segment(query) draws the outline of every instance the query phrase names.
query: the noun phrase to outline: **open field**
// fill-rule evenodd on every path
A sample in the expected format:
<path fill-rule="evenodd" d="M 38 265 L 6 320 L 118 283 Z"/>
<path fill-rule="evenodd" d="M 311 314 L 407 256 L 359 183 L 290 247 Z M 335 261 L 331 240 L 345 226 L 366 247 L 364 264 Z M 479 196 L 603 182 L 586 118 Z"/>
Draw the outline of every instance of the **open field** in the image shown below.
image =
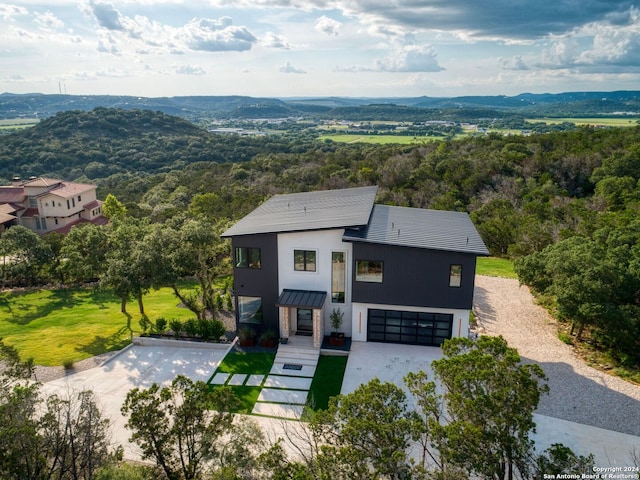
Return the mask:
<path fill-rule="evenodd" d="M 446 139 L 445 137 L 437 136 L 424 136 L 420 137 L 396 135 L 366 135 L 344 134 L 336 134 L 332 135 L 323 135 L 318 138 L 322 141 L 327 140 L 344 143 L 356 143 L 360 142 L 364 143 L 383 144 L 389 144 L 393 143 L 400 144 L 416 144 Z"/>
<path fill-rule="evenodd" d="M 40 120 L 36 118 L 21 118 L 17 119 L 0 119 L 0 130 L 5 129 L 10 129 L 23 128 L 30 127 L 40 122 Z"/>
<path fill-rule="evenodd" d="M 566 122 L 573 123 L 580 126 L 598 126 L 621 127 L 626 127 L 637 126 L 640 118 L 636 117 L 621 117 L 617 116 L 615 117 L 606 117 L 598 118 L 600 117 L 586 118 L 573 118 L 569 117 L 563 118 L 536 118 L 526 119 L 526 121 L 532 123 L 559 124 Z"/>
<path fill-rule="evenodd" d="M 22 293 L 0 292 L 0 335 L 6 343 L 15 347 L 24 359 L 33 358 L 37 365 L 57 366 L 69 361 L 75 362 L 105 352 L 120 349 L 128 344 L 132 335 L 140 333 L 140 318 L 137 302 L 128 302 L 127 314 L 120 313 L 120 300 L 110 293 L 86 288 L 70 288 L 53 290 L 39 290 Z M 162 315 L 165 319 L 177 318 L 183 320 L 195 317 L 191 311 L 178 307 L 179 301 L 169 287 L 150 292 L 143 297 L 146 314 L 152 322 Z"/>

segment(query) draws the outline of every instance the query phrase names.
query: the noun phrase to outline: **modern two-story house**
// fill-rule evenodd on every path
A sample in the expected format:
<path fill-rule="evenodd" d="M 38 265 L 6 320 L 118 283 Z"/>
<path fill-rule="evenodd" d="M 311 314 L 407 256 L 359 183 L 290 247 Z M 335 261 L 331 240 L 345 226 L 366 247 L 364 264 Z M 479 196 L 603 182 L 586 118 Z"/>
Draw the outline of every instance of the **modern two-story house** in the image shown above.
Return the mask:
<path fill-rule="evenodd" d="M 233 254 L 237 326 L 250 325 L 258 331 L 275 330 L 283 339 L 298 334 L 313 336 L 314 346 L 320 347 L 323 337 L 331 332 L 330 314 L 339 309 L 344 315 L 343 332 L 354 341 L 388 342 L 436 346 L 452 336 L 467 336 L 473 297 L 476 257 L 489 254 L 467 213 L 400 207 L 375 204 L 377 186 L 348 189 L 277 195 L 269 199 L 226 231 L 222 236 L 231 238 Z"/>

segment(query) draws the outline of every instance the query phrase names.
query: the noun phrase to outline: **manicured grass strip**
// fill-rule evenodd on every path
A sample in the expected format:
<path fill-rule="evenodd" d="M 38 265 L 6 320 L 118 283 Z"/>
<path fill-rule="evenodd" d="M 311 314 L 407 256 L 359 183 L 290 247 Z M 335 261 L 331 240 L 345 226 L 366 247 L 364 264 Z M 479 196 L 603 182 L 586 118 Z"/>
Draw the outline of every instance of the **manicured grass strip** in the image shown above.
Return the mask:
<path fill-rule="evenodd" d="M 217 388 L 226 388 L 230 389 L 238 400 L 236 407 L 230 410 L 231 413 L 246 414 L 251 414 L 262 389 L 262 387 L 250 386 L 233 386 L 211 385 L 210 386 L 211 391 Z"/>
<path fill-rule="evenodd" d="M 269 373 L 273 365 L 275 357 L 275 353 L 258 352 L 254 353 L 238 352 L 229 352 L 213 374 L 218 373 L 243 374 L 261 374 L 265 375 Z"/>
<path fill-rule="evenodd" d="M 476 274 L 481 275 L 500 277 L 515 279 L 518 279 L 513 267 L 513 261 L 506 259 L 495 257 L 478 257 L 476 264 Z"/>
<path fill-rule="evenodd" d="M 308 399 L 311 408 L 315 410 L 326 410 L 328 407 L 329 398 L 340 394 L 340 392 L 348 358 L 347 356 L 338 356 L 320 355 L 315 374 L 310 389 Z"/>
<path fill-rule="evenodd" d="M 130 336 L 140 334 L 140 318 L 137 302 L 129 302 L 126 315 L 120 312 L 120 300 L 109 292 L 85 288 L 70 288 L 54 290 L 41 290 L 17 293 L 7 292 L 0 294 L 0 335 L 6 343 L 15 347 L 23 359 L 33 358 L 37 365 L 58 366 L 66 362 L 75 362 L 105 352 L 120 349 L 130 343 Z M 153 321 L 160 316 L 185 320 L 194 316 L 188 309 L 178 307 L 179 302 L 170 288 L 162 288 L 151 292 L 143 297 L 146 315 Z"/>

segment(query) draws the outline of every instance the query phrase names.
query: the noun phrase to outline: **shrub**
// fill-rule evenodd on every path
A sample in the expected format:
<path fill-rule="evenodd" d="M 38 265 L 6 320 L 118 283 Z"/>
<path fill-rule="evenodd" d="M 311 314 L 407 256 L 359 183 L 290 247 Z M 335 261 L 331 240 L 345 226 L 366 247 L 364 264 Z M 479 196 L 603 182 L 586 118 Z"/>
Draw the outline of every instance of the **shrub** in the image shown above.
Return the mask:
<path fill-rule="evenodd" d="M 178 319 L 173 319 L 169 322 L 169 326 L 173 333 L 176 338 L 179 337 L 184 327 L 183 322 Z"/>
<path fill-rule="evenodd" d="M 167 327 L 167 320 L 163 317 L 161 317 L 156 320 L 155 326 L 156 330 L 160 333 L 164 333 Z"/>
<path fill-rule="evenodd" d="M 199 332 L 199 325 L 197 320 L 195 319 L 189 319 L 184 322 L 183 328 L 187 336 L 191 337 L 195 337 Z"/>
<path fill-rule="evenodd" d="M 203 340 L 207 341 L 210 340 L 219 341 L 220 337 L 226 333 L 226 329 L 223 323 L 218 320 L 215 319 L 211 320 L 199 320 L 199 333 Z"/>
<path fill-rule="evenodd" d="M 147 316 L 143 315 L 139 320 L 139 324 L 143 334 L 146 334 L 150 327 L 151 327 L 151 323 Z"/>
<path fill-rule="evenodd" d="M 254 339 L 257 335 L 255 330 L 251 327 L 247 326 L 242 326 L 238 331 L 238 337 L 240 341 L 244 341 Z"/>
<path fill-rule="evenodd" d="M 223 307 L 223 299 L 220 293 L 221 292 L 216 292 L 214 300 L 215 306 L 217 310 L 221 310 Z"/>
<path fill-rule="evenodd" d="M 63 366 L 65 370 L 70 370 L 74 368 L 74 361 L 70 359 L 65 359 L 63 362 Z"/>
<path fill-rule="evenodd" d="M 228 311 L 232 311 L 233 309 L 233 303 L 232 296 L 229 294 L 227 294 L 226 296 L 225 294 L 226 308 Z"/>

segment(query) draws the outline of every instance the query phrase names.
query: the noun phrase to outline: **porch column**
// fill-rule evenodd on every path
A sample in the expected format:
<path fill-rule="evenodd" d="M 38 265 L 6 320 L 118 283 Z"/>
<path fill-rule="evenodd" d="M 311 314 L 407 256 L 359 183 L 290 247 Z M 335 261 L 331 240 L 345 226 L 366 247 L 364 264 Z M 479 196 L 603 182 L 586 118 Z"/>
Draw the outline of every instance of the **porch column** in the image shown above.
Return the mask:
<path fill-rule="evenodd" d="M 290 328 L 289 325 L 290 307 L 279 307 L 280 317 L 280 338 L 289 338 L 289 332 Z"/>
<path fill-rule="evenodd" d="M 323 338 L 322 319 L 322 309 L 313 309 L 313 343 L 315 348 L 320 348 L 322 343 Z"/>

